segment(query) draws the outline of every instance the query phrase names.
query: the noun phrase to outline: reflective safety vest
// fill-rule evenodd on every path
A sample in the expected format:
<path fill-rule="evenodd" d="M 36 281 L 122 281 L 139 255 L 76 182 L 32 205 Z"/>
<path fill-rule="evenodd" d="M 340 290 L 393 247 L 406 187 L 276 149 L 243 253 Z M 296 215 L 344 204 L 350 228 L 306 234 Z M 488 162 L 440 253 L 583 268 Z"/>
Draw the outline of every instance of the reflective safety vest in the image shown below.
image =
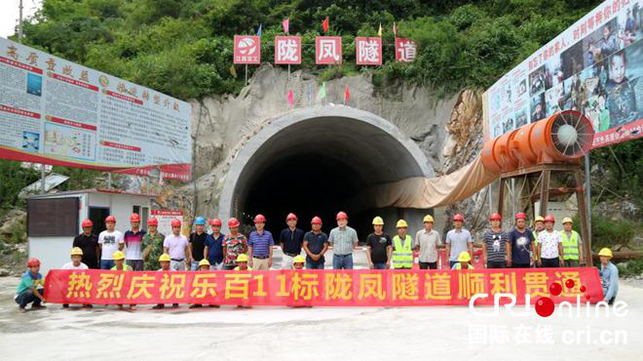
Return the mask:
<path fill-rule="evenodd" d="M 393 267 L 395 269 L 411 269 L 413 265 L 412 240 L 411 235 L 406 235 L 403 245 L 401 240 L 398 234 L 393 239 L 394 250 L 392 255 Z"/>
<path fill-rule="evenodd" d="M 566 260 L 579 260 L 579 252 L 578 243 L 579 235 L 576 231 L 572 230 L 572 234 L 569 239 L 565 231 L 560 232 L 562 237 L 563 259 Z"/>
<path fill-rule="evenodd" d="M 461 270 L 461 263 L 459 262 L 455 264 L 454 265 L 452 269 L 455 270 Z M 467 269 L 474 269 L 474 268 L 471 264 L 467 264 Z"/>

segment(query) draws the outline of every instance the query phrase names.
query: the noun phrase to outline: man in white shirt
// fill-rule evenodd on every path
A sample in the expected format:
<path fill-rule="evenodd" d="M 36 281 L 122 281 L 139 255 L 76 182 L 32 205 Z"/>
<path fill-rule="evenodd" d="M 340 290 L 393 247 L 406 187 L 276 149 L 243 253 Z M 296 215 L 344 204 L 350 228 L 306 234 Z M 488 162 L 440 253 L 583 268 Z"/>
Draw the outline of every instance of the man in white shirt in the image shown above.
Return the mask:
<path fill-rule="evenodd" d="M 556 219 L 551 215 L 547 215 L 544 220 L 545 229 L 538 234 L 538 266 L 546 268 L 555 267 L 559 267 L 562 262 L 563 255 L 562 240 L 561 234 L 553 228 Z"/>
<path fill-rule="evenodd" d="M 437 269 L 438 252 L 438 248 L 441 244 L 440 233 L 433 229 L 434 218 L 430 215 L 426 215 L 423 220 L 424 225 L 424 229 L 418 231 L 416 234 L 413 245 L 413 249 L 420 252 L 419 257 L 419 261 L 420 269 Z"/>
<path fill-rule="evenodd" d="M 188 241 L 186 237 L 181 234 L 181 221 L 177 219 L 171 220 L 172 234 L 165 237 L 163 245 L 165 254 L 166 252 L 171 257 L 170 267 L 172 271 L 184 271 L 190 267 L 191 263 L 191 255 Z"/>
<path fill-rule="evenodd" d="M 116 251 L 122 251 L 124 247 L 124 239 L 123 234 L 115 229 L 116 218 L 110 215 L 106 218 L 105 223 L 107 229 L 99 234 L 99 238 L 98 242 L 101 250 L 101 260 L 100 265 L 102 269 L 110 270 L 115 264 L 113 258 L 113 253 Z"/>
<path fill-rule="evenodd" d="M 88 266 L 81 262 L 83 255 L 82 249 L 78 247 L 74 247 L 71 251 L 71 262 L 67 263 L 62 266 L 62 269 L 67 270 L 87 270 Z M 92 308 L 92 305 L 86 304 L 82 306 L 85 308 Z M 63 304 L 63 308 L 68 308 L 70 304 Z"/>

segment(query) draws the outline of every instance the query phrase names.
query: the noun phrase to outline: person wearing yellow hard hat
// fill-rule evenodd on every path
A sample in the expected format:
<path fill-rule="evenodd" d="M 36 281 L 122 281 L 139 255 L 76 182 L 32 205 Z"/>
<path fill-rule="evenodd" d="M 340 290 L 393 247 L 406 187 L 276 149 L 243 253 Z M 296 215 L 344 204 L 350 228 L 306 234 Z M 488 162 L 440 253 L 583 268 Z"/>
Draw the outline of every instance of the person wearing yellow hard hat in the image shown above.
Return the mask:
<path fill-rule="evenodd" d="M 125 254 L 121 251 L 115 251 L 113 254 L 113 260 L 115 264 L 111 269 L 113 271 L 132 271 L 132 267 L 126 264 L 125 263 Z M 133 304 L 129 306 L 131 310 L 135 310 L 137 305 Z M 120 309 L 124 308 L 122 304 L 118 304 L 119 309 Z"/>
<path fill-rule="evenodd" d="M 304 256 L 300 255 L 297 255 L 293 260 L 293 268 L 297 270 L 300 270 L 304 268 L 305 260 Z"/>
<path fill-rule="evenodd" d="M 390 236 L 383 232 L 384 222 L 381 217 L 377 216 L 372 221 L 374 232 L 369 235 L 366 240 L 366 253 L 367 259 L 370 269 L 390 269 L 392 256 L 392 240 Z"/>
<path fill-rule="evenodd" d="M 608 248 L 603 248 L 598 253 L 601 265 L 600 274 L 604 297 L 604 301 L 610 305 L 614 303 L 618 290 L 618 268 L 610 261 L 613 255 L 611 250 Z"/>
<path fill-rule="evenodd" d="M 248 266 L 248 256 L 244 253 L 238 255 L 235 261 L 237 266 L 233 269 L 236 271 L 250 271 L 253 269 L 252 268 Z"/>
<path fill-rule="evenodd" d="M 438 247 L 441 246 L 441 240 L 439 232 L 434 229 L 433 230 L 434 220 L 431 215 L 427 215 L 423 218 L 424 228 L 416 233 L 413 245 L 413 249 L 419 252 L 419 263 L 420 269 L 437 269 L 438 251 Z"/>
<path fill-rule="evenodd" d="M 452 268 L 454 270 L 471 269 L 475 268 L 470 264 L 471 257 L 468 251 L 462 251 L 458 256 L 457 261 L 458 262 L 454 264 Z"/>
<path fill-rule="evenodd" d="M 210 264 L 209 262 L 205 257 L 198 262 L 198 267 L 200 272 L 205 272 L 210 270 Z M 193 304 L 189 306 L 190 309 L 199 308 L 203 307 L 202 306 L 202 304 Z"/>
<path fill-rule="evenodd" d="M 87 270 L 88 266 L 82 262 L 83 253 L 82 249 L 78 247 L 71 248 L 70 256 L 72 261 L 67 263 L 62 266 L 62 269 L 69 270 Z M 68 308 L 70 304 L 63 304 L 63 308 Z M 83 307 L 87 308 L 91 308 L 91 305 L 84 305 Z"/>
<path fill-rule="evenodd" d="M 578 267 L 584 263 L 582 240 L 580 235 L 576 231 L 572 229 L 573 221 L 570 217 L 565 217 L 562 222 L 564 230 L 560 232 L 562 237 L 562 245 L 564 253 L 563 261 L 565 267 Z"/>
<path fill-rule="evenodd" d="M 171 257 L 166 253 L 162 253 L 158 258 L 158 264 L 159 262 L 161 268 L 157 270 L 160 272 L 167 272 L 171 271 L 171 267 L 170 265 L 171 261 Z M 162 309 L 166 306 L 163 304 L 158 304 L 151 308 L 156 309 Z M 173 304 L 173 307 L 178 307 L 178 304 Z"/>
<path fill-rule="evenodd" d="M 413 241 L 410 235 L 407 234 L 407 230 L 408 226 L 406 220 L 401 219 L 396 223 L 396 227 L 398 234 L 393 237 L 393 252 L 392 256 L 393 266 L 394 269 L 412 269 L 413 265 L 413 256 L 412 247 Z"/>
<path fill-rule="evenodd" d="M 536 252 L 538 248 L 538 234 L 542 231 L 544 230 L 544 217 L 540 216 L 536 216 L 534 220 L 534 226 L 532 232 L 534 240 L 534 248 Z M 538 266 L 537 252 L 534 255 L 535 261 L 534 267 Z"/>

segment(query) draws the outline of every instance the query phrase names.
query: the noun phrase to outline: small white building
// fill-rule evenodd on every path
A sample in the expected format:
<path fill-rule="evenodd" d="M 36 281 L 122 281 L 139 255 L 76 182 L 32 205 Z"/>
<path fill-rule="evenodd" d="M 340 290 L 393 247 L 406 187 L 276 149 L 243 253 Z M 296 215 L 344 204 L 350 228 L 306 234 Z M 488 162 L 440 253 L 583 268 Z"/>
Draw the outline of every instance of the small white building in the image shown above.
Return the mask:
<path fill-rule="evenodd" d="M 123 233 L 130 228 L 129 217 L 134 213 L 138 213 L 141 217 L 141 227 L 146 229 L 152 201 L 155 195 L 138 194 L 106 189 L 89 189 L 87 190 L 69 191 L 52 194 L 36 195 L 27 198 L 27 226 L 29 258 L 34 257 L 38 258 L 42 263 L 41 272 L 45 275 L 50 269 L 57 268 L 70 261 L 69 255 L 75 236 L 82 232 L 81 223 L 88 218 L 93 221 L 93 233 L 97 235 L 105 228 L 104 219 L 109 215 L 113 215 L 116 219 L 116 229 Z"/>

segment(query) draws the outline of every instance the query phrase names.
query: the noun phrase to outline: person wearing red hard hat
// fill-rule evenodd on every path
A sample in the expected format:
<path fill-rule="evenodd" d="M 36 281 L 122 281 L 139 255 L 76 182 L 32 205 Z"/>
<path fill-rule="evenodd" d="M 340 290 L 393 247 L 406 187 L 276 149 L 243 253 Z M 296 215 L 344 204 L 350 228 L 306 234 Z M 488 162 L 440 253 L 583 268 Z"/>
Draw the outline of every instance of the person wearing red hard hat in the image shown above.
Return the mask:
<path fill-rule="evenodd" d="M 560 267 L 562 262 L 563 255 L 562 238 L 561 234 L 556 230 L 553 229 L 555 222 L 555 218 L 551 215 L 547 215 L 544 219 L 545 230 L 541 231 L 538 235 L 538 265 L 546 268 L 555 267 Z"/>
<path fill-rule="evenodd" d="M 529 268 L 534 262 L 535 250 L 535 246 L 533 232 L 527 228 L 526 217 L 526 213 L 520 212 L 515 215 L 515 226 L 508 234 L 508 238 L 511 245 L 511 256 L 512 262 L 511 264 L 513 268 Z"/>
<path fill-rule="evenodd" d="M 483 233 L 483 264 L 488 268 L 504 268 L 508 265 L 511 265 L 511 246 L 508 239 L 507 233 L 501 229 L 501 215 L 497 213 L 493 213 L 490 217 L 491 228 Z"/>
<path fill-rule="evenodd" d="M 297 216 L 293 213 L 289 213 L 286 217 L 287 228 L 283 229 L 280 234 L 279 240 L 283 255 L 281 269 L 293 269 L 293 258 L 301 254 L 305 232 L 303 230 L 297 227 Z"/>
<path fill-rule="evenodd" d="M 353 249 L 358 243 L 358 236 L 355 230 L 347 225 L 348 223 L 348 217 L 346 213 L 342 211 L 339 211 L 336 217 L 338 227 L 331 230 L 329 237 L 329 243 L 334 246 L 333 253 L 333 269 L 353 269 L 353 256 L 352 258 Z"/>
<path fill-rule="evenodd" d="M 73 241 L 72 247 L 77 247 L 81 249 L 83 253 L 83 262 L 91 269 L 99 269 L 100 250 L 98 242 L 98 237 L 92 232 L 93 226 L 93 222 L 86 218 L 81 225 L 83 232 L 76 236 Z"/>
<path fill-rule="evenodd" d="M 454 229 L 447 232 L 446 239 L 446 253 L 449 257 L 450 267 L 451 268 L 458 263 L 458 257 L 462 252 L 467 251 L 471 257 L 473 253 L 473 240 L 469 231 L 463 228 L 463 225 L 465 220 L 463 214 L 455 214 L 453 218 Z"/>
<path fill-rule="evenodd" d="M 272 266 L 273 251 L 272 246 L 275 244 L 271 232 L 264 229 L 266 221 L 265 217 L 261 214 L 257 214 L 254 219 L 255 226 L 255 230 L 250 233 L 248 241 L 248 249 L 249 261 L 248 266 L 255 270 L 269 270 Z"/>
<path fill-rule="evenodd" d="M 145 270 L 156 271 L 161 267 L 159 260 L 159 258 L 164 252 L 163 244 L 166 236 L 158 231 L 158 218 L 153 217 L 147 220 L 147 224 L 148 230 L 144 236 L 142 242 L 143 251 L 142 256 L 144 263 Z"/>
<path fill-rule="evenodd" d="M 116 220 L 115 217 L 110 215 L 105 220 L 106 229 L 99 234 L 98 241 L 101 253 L 100 269 L 109 270 L 115 265 L 113 256 L 114 252 L 124 250 L 124 238 L 123 233 L 115 229 Z"/>
<path fill-rule="evenodd" d="M 170 264 L 171 271 L 184 271 L 190 267 L 191 263 L 191 257 L 190 250 L 187 238 L 183 235 L 181 233 L 182 224 L 180 220 L 175 218 L 171 222 L 172 234 L 166 236 L 163 243 L 164 253 L 169 254 L 171 259 Z"/>
<path fill-rule="evenodd" d="M 210 221 L 212 233 L 207 235 L 206 241 L 206 245 L 204 253 L 207 255 L 208 260 L 210 263 L 210 270 L 221 270 L 223 267 L 223 239 L 226 237 L 221 232 L 222 223 L 220 219 L 216 218 Z"/>
<path fill-rule="evenodd" d="M 248 242 L 245 236 L 239 232 L 240 222 L 235 218 L 230 218 L 228 221 L 228 227 L 230 232 L 223 240 L 224 270 L 234 270 L 237 266 L 237 257 L 241 254 L 247 254 L 248 250 Z"/>
<path fill-rule="evenodd" d="M 311 220 L 311 230 L 304 235 L 303 248 L 307 256 L 305 261 L 307 269 L 324 269 L 325 261 L 324 255 L 328 249 L 329 244 L 327 235 L 321 231 L 322 221 L 320 217 L 316 216 Z"/>
<path fill-rule="evenodd" d="M 135 271 L 143 271 L 144 268 L 142 240 L 146 233 L 145 231 L 141 229 L 140 224 L 141 218 L 139 214 L 133 213 L 130 218 L 131 229 L 125 232 L 124 236 L 124 240 L 126 248 L 126 264 L 130 266 Z"/>
<path fill-rule="evenodd" d="M 47 301 L 44 295 L 44 280 L 42 276 L 39 272 L 40 266 L 40 261 L 36 258 L 31 258 L 27 263 L 28 270 L 23 274 L 17 288 L 15 297 L 14 298 L 15 302 L 19 305 L 19 309 L 22 313 L 26 312 L 26 307 L 28 304 L 33 303 L 30 309 L 34 310 L 46 308 L 40 304 Z"/>

